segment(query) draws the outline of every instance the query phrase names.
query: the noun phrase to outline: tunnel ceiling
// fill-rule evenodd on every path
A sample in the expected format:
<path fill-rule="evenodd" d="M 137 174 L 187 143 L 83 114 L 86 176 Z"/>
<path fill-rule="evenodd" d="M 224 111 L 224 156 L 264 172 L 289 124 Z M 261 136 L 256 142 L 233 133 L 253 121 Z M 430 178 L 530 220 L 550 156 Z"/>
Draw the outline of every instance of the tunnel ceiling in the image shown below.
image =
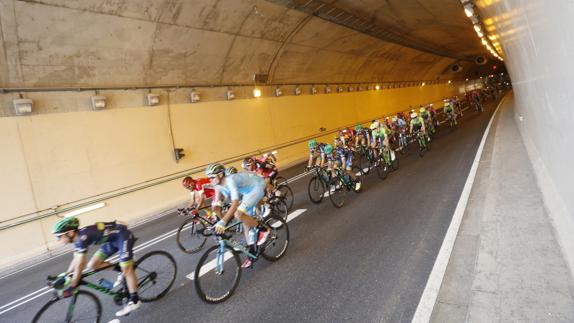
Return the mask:
<path fill-rule="evenodd" d="M 0 0 L 0 21 L 2 46 L 0 50 L 0 86 L 5 87 L 27 87 L 195 85 L 249 84 L 253 82 L 253 74 L 267 74 L 269 83 L 365 82 L 462 78 L 479 68 L 471 59 L 484 52 L 458 0 L 342 0 L 321 2 L 353 16 L 361 27 L 347 26 L 308 9 L 317 4 L 307 0 L 76 0 L 50 0 L 30 1 Z M 448 68 L 454 63 L 459 63 L 465 68 L 463 73 L 452 73 Z"/>

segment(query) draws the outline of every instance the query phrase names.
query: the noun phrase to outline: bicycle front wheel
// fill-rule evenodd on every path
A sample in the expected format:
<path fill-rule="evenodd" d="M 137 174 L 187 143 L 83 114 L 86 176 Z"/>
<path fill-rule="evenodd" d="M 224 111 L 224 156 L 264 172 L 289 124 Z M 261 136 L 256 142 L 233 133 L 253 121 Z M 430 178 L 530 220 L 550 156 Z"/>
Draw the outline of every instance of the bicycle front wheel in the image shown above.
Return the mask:
<path fill-rule="evenodd" d="M 282 257 L 285 253 L 288 247 L 289 241 L 289 232 L 286 220 L 282 219 L 283 218 L 273 216 L 265 220 L 263 225 L 270 230 L 269 236 L 267 241 L 262 246 L 262 255 L 266 260 L 271 261 L 276 261 Z"/>
<path fill-rule="evenodd" d="M 203 223 L 199 220 L 195 218 L 189 218 L 181 224 L 177 232 L 176 237 L 177 244 L 180 249 L 181 250 L 186 253 L 191 254 L 198 252 L 204 245 L 206 243 L 207 237 L 202 234 L 204 229 L 205 229 Z"/>
<path fill-rule="evenodd" d="M 138 282 L 138 293 L 139 299 L 143 302 L 149 302 L 154 301 L 164 296 L 169 290 L 173 284 L 177 273 L 177 267 L 174 258 L 168 253 L 164 251 L 153 251 L 146 254 L 135 263 L 135 271 Z"/>
<path fill-rule="evenodd" d="M 313 203 L 317 204 L 321 202 L 324 196 L 325 190 L 326 190 L 325 185 L 322 180 L 318 177 L 317 176 L 313 176 L 310 180 L 308 186 L 308 194 L 310 199 Z"/>
<path fill-rule="evenodd" d="M 330 200 L 334 207 L 340 208 L 345 204 L 347 190 L 344 184 L 339 176 L 335 176 L 331 181 L 329 187 L 329 192 L 328 192 Z"/>
<path fill-rule="evenodd" d="M 198 263 L 194 275 L 194 282 L 196 290 L 200 299 L 207 303 L 215 304 L 223 302 L 232 296 L 239 283 L 241 275 L 241 268 L 239 256 L 231 247 L 225 245 L 223 254 L 219 245 L 214 245 L 205 251 Z"/>
<path fill-rule="evenodd" d="M 33 319 L 32 323 L 55 322 L 100 322 L 102 311 L 102 307 L 98 298 L 93 294 L 87 291 L 79 290 L 77 294 L 68 298 L 56 298 L 50 301 L 43 306 Z"/>

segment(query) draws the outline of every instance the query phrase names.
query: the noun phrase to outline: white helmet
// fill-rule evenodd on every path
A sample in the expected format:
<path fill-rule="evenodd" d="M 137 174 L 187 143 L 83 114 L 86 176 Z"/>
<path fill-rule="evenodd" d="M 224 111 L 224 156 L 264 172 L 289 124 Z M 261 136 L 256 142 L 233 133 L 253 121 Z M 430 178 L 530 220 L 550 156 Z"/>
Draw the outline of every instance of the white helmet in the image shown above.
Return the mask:
<path fill-rule="evenodd" d="M 417 113 L 416 112 L 412 112 L 410 115 L 411 119 L 413 119 L 417 117 Z"/>

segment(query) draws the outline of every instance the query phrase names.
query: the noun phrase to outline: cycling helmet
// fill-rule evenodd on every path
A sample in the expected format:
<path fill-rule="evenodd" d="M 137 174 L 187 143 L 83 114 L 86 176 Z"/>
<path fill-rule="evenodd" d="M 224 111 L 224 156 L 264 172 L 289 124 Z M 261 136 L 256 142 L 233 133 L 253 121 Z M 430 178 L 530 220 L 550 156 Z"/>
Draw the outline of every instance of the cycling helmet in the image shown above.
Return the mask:
<path fill-rule="evenodd" d="M 237 169 L 234 167 L 232 166 L 226 169 L 225 170 L 225 175 L 228 176 L 234 174 L 235 174 L 237 173 Z"/>
<path fill-rule="evenodd" d="M 422 113 L 426 111 L 427 110 L 423 107 L 422 107 L 418 110 Z"/>
<path fill-rule="evenodd" d="M 308 147 L 311 149 L 315 148 L 317 144 L 317 141 L 314 139 L 310 140 L 308 142 Z"/>
<path fill-rule="evenodd" d="M 59 235 L 63 234 L 71 230 L 77 230 L 79 227 L 79 220 L 75 217 L 64 217 L 54 224 L 52 228 L 52 234 Z"/>
<path fill-rule="evenodd" d="M 212 164 L 208 165 L 205 171 L 206 176 L 210 178 L 214 177 L 217 175 L 225 172 L 225 170 L 224 166 L 218 163 L 214 163 L 216 164 Z"/>
<path fill-rule="evenodd" d="M 325 145 L 324 150 L 325 153 L 327 154 L 331 154 L 333 150 L 333 148 L 330 144 L 326 144 L 328 145 Z"/>
<path fill-rule="evenodd" d="M 379 122 L 375 120 L 375 122 L 374 120 L 370 126 L 370 129 L 373 130 L 379 127 L 380 126 Z"/>
<path fill-rule="evenodd" d="M 356 125 L 355 127 L 355 131 L 360 132 L 362 129 L 362 125 Z"/>
<path fill-rule="evenodd" d="M 416 112 L 412 112 L 410 115 L 411 119 L 417 118 L 417 113 Z"/>
<path fill-rule="evenodd" d="M 245 170 L 251 171 L 254 160 L 250 157 L 247 158 L 245 158 L 242 162 L 242 168 Z"/>
<path fill-rule="evenodd" d="M 182 182 L 182 186 L 186 188 L 189 188 L 194 186 L 195 185 L 195 181 L 192 177 L 188 176 L 187 176 L 183 178 Z"/>
<path fill-rule="evenodd" d="M 393 123 L 397 122 L 397 117 L 393 117 L 392 120 Z"/>

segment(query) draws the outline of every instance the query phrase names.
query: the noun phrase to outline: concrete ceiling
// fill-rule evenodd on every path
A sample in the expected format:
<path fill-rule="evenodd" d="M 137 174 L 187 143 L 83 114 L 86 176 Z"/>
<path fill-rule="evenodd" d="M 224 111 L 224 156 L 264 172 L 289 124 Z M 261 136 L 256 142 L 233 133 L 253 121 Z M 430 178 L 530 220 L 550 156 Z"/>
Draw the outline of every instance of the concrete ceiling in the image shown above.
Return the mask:
<path fill-rule="evenodd" d="M 0 0 L 1 45 L 0 50 L 0 87 L 106 87 L 123 86 L 248 84 L 253 82 L 253 73 L 269 74 L 269 83 L 300 83 L 351 82 L 450 79 L 476 70 L 475 63 L 462 61 L 465 71 L 456 75 L 449 71 L 449 65 L 460 61 L 460 57 L 471 58 L 482 53 L 481 45 L 457 0 L 350 0 L 326 1 L 401 36 L 404 40 L 457 55 L 441 55 L 378 38 L 309 14 L 295 7 L 301 1 L 265 0 L 44 0 L 34 1 Z"/>

